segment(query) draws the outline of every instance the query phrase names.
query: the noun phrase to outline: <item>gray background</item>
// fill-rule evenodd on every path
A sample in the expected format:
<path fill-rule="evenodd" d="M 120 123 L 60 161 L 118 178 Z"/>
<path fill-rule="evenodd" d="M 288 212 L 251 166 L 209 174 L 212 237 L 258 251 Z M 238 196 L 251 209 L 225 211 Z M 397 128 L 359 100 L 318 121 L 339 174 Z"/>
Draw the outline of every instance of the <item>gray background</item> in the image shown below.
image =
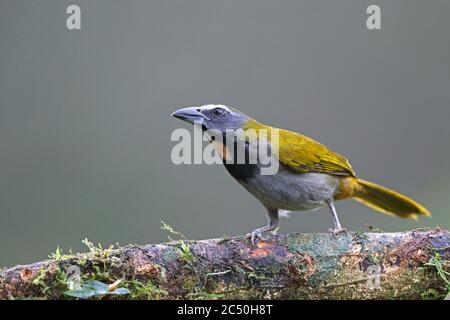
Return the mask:
<path fill-rule="evenodd" d="M 438 225 L 450 229 L 450 77 L 450 4 L 449 0 L 417 1 L 312 1 L 239 0 L 235 1 L 190 0 L 150 1 L 34 1 L 0 0 L 0 266 L 24 263 L 45 257 L 59 245 L 66 251 L 84 249 L 80 241 L 86 237 L 96 243 L 109 244 L 147 243 L 165 241 L 167 235 L 159 228 L 162 219 L 193 239 L 243 234 L 265 223 L 265 209 L 230 177 L 222 166 L 193 165 L 175 166 L 170 161 L 171 133 L 176 127 L 190 127 L 169 116 L 177 107 L 211 103 L 221 103 L 234 106 L 263 122 L 301 132 L 320 141 L 349 158 L 360 176 L 393 188 L 418 200 L 433 212 L 433 218 L 416 222 L 387 217 L 352 201 L 337 203 L 342 222 L 350 229 L 365 229 L 367 224 L 391 231 Z M 282 232 L 325 232 L 332 224 L 327 209 L 308 214 L 296 214 L 288 221 L 282 220 Z M 380 4 L 382 12 L 382 31 L 368 31 L 365 26 L 367 5 Z M 82 31 L 66 30 L 66 6 L 80 3 L 82 12 Z"/>

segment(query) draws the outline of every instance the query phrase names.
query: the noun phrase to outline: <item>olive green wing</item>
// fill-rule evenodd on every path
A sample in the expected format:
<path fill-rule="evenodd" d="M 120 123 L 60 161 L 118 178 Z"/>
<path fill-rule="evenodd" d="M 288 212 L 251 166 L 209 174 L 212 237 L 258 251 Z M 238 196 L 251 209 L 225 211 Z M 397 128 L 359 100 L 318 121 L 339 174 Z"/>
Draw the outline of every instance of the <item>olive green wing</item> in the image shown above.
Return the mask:
<path fill-rule="evenodd" d="M 280 162 L 294 171 L 300 173 L 312 172 L 329 174 L 334 175 L 355 176 L 355 173 L 348 160 L 344 157 L 330 150 L 325 146 L 320 143 L 300 134 L 290 131 L 279 129 L 279 151 L 278 158 Z"/>

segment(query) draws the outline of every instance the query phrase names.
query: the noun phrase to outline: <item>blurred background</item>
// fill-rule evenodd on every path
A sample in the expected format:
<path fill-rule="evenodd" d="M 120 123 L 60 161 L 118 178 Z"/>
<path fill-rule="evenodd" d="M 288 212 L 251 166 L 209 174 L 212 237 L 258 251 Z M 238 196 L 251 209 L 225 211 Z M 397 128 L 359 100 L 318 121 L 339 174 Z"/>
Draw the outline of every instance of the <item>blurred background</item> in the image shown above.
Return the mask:
<path fill-rule="evenodd" d="M 265 209 L 233 179 L 221 165 L 174 165 L 171 161 L 171 132 L 178 127 L 193 128 L 169 116 L 178 107 L 216 103 L 234 106 L 262 122 L 307 134 L 348 157 L 359 176 L 392 188 L 416 199 L 432 211 L 434 217 L 413 222 L 385 216 L 353 201 L 339 202 L 337 206 L 343 223 L 348 229 L 366 230 L 368 225 L 390 232 L 437 225 L 450 229 L 450 153 L 450 4 L 449 0 L 413 1 L 307 0 L 277 1 L 269 0 L 67 1 L 1 0 L 0 5 L 0 267 L 44 258 L 58 246 L 64 250 L 86 250 L 80 241 L 85 238 L 101 244 L 155 243 L 167 240 L 167 233 L 160 228 L 162 220 L 192 239 L 244 234 L 266 223 Z M 281 220 L 281 232 L 326 232 L 333 222 L 327 209 L 312 212 L 293 214 L 290 220 Z M 71 31 L 66 28 L 66 7 L 77 3 L 81 8 L 81 30 Z M 366 9 L 371 3 L 381 6 L 381 30 L 367 30 Z"/>

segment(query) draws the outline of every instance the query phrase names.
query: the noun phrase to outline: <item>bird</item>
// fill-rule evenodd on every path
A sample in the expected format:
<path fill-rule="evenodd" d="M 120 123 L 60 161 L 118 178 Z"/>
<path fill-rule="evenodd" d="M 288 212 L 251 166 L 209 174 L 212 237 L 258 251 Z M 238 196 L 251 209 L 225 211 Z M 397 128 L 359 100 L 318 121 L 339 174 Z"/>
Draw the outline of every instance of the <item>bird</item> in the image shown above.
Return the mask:
<path fill-rule="evenodd" d="M 184 107 L 173 112 L 171 116 L 192 124 L 199 124 L 204 132 L 215 132 L 215 135 L 210 135 L 210 140 L 230 175 L 235 179 L 267 209 L 267 225 L 256 229 L 245 235 L 254 245 L 257 240 L 264 240 L 263 234 L 268 232 L 277 233 L 280 218 L 285 212 L 313 210 L 323 207 L 329 207 L 334 226 L 328 230 L 335 236 L 348 231 L 341 225 L 334 202 L 347 199 L 354 199 L 384 214 L 417 220 L 418 216 L 430 217 L 431 213 L 423 206 L 410 198 L 395 191 L 358 177 L 347 158 L 331 150 L 323 144 L 297 132 L 276 128 L 259 122 L 234 108 L 219 104 L 209 104 L 201 106 Z M 267 167 L 267 163 L 263 163 L 257 150 L 257 143 L 266 144 L 272 161 L 277 164 L 276 174 L 262 174 L 263 169 Z M 245 161 L 238 162 L 235 155 L 239 144 L 244 147 Z M 263 139 L 257 132 L 274 132 L 274 128 L 277 133 L 277 139 L 267 138 Z M 240 138 L 233 138 L 231 144 L 228 132 L 240 132 Z M 250 132 L 257 133 L 251 138 Z M 253 163 L 248 159 L 256 159 Z M 215 139 L 220 136 L 224 139 Z"/>

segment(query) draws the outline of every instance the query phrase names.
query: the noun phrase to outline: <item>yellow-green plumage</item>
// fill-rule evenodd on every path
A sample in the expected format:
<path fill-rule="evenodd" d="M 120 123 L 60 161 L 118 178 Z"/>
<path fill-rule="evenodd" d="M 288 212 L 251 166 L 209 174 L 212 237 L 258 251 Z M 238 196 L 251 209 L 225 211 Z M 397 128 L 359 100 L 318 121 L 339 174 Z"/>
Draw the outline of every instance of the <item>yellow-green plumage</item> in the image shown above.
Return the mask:
<path fill-rule="evenodd" d="M 300 173 L 313 172 L 349 176 L 355 176 L 355 172 L 346 158 L 330 150 L 322 144 L 312 139 L 298 133 L 282 129 L 279 129 L 279 141 L 278 146 L 279 156 L 279 161 L 293 170 Z M 270 130 L 274 128 L 261 124 L 252 119 L 247 122 L 243 130 L 254 129 L 254 130 L 265 129 Z M 271 141 L 272 144 L 277 142 Z"/>
<path fill-rule="evenodd" d="M 361 202 L 376 210 L 386 214 L 395 215 L 404 218 L 409 218 L 417 220 L 417 215 L 422 215 L 430 217 L 431 213 L 421 205 L 413 200 L 405 196 L 394 191 L 371 182 L 360 179 L 357 179 L 358 191 L 354 197 L 357 201 Z"/>

